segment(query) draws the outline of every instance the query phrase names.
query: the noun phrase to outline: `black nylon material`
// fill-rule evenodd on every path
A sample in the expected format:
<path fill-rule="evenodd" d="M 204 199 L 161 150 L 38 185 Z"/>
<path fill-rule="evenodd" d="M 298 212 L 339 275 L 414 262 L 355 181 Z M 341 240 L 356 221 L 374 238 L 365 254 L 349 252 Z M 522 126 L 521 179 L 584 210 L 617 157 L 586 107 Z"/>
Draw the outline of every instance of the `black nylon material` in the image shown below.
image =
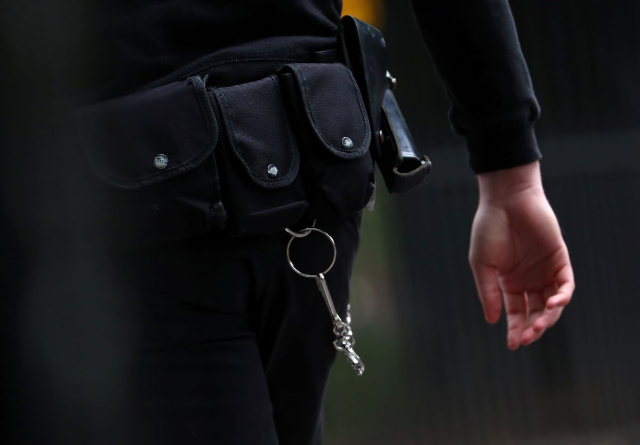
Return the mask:
<path fill-rule="evenodd" d="M 279 82 L 276 76 L 270 76 L 264 79 L 231 87 L 214 89 L 223 123 L 224 122 L 231 149 L 248 174 L 257 184 L 267 188 L 280 188 L 291 184 L 298 173 L 299 165 L 299 151 L 293 140 L 281 98 Z M 268 172 L 269 166 L 277 167 L 272 176 Z"/>
<path fill-rule="evenodd" d="M 229 228 L 238 236 L 275 233 L 295 224 L 304 216 L 315 219 L 345 217 L 364 208 L 374 191 L 374 168 L 369 152 L 371 133 L 362 98 L 349 69 L 341 63 L 289 64 L 279 74 L 229 87 L 205 89 L 200 77 L 166 85 L 83 109 L 79 114 L 80 132 L 84 134 L 88 157 L 98 175 L 105 183 L 99 187 L 95 219 L 100 221 L 86 224 L 92 233 L 111 232 L 112 236 L 133 244 L 146 240 L 154 244 L 196 235 L 216 227 L 220 229 L 229 212 Z M 170 161 L 165 170 L 154 167 L 154 156 L 165 154 Z M 216 157 L 211 156 L 217 141 Z M 348 138 L 351 144 L 343 144 L 343 138 Z M 219 173 L 215 157 L 222 166 Z M 299 175 L 301 163 L 305 172 Z"/>
<path fill-rule="evenodd" d="M 75 128 L 81 150 L 86 155 L 87 165 L 78 173 L 82 191 L 74 201 L 77 229 L 77 233 L 92 244 L 133 248 L 142 245 L 157 245 L 204 233 L 214 228 L 222 228 L 226 217 L 226 212 L 221 202 L 217 168 L 212 154 L 218 141 L 218 125 L 202 79 L 196 77 L 143 92 L 108 101 L 78 110 L 75 114 Z M 168 162 L 165 168 L 158 168 L 154 162 L 157 155 L 165 155 Z"/>
<path fill-rule="evenodd" d="M 344 159 L 351 159 L 359 157 L 368 152 L 371 136 L 366 110 L 356 82 L 352 75 L 345 65 L 338 63 L 325 64 L 321 63 L 314 64 L 293 64 L 285 66 L 283 72 L 291 72 L 299 91 L 300 104 L 308 121 L 305 128 L 311 131 L 317 138 L 319 143 L 335 155 Z M 342 141 L 344 137 L 348 137 L 352 141 L 352 146 L 343 146 Z"/>
<path fill-rule="evenodd" d="M 218 138 L 218 128 L 211 105 L 207 99 L 204 83 L 200 77 L 193 77 L 184 81 L 171 83 L 161 87 L 111 100 L 80 109 L 75 113 L 76 125 L 83 149 L 96 173 L 108 183 L 124 188 L 139 188 L 178 175 L 196 167 L 213 152 Z M 154 158 L 160 154 L 166 155 L 169 164 L 163 169 L 158 169 L 154 164 Z"/>
<path fill-rule="evenodd" d="M 303 215 L 313 219 L 344 217 L 364 208 L 374 190 L 373 162 L 368 153 L 371 137 L 367 116 L 358 88 L 349 70 L 340 63 L 290 64 L 281 70 L 280 75 L 230 87 L 213 89 L 217 104 L 216 115 L 223 124 L 224 136 L 221 140 L 219 153 L 222 169 L 223 201 L 230 214 L 230 224 L 236 234 L 245 235 L 276 233 L 296 223 Z M 343 137 L 350 137 L 353 146 L 342 146 Z M 278 169 L 274 178 L 267 172 L 270 167 Z M 302 170 L 298 176 L 300 162 Z"/>
<path fill-rule="evenodd" d="M 302 146 L 302 176 L 311 206 L 307 214 L 310 218 L 319 219 L 341 217 L 365 208 L 375 188 L 374 164 L 369 152 L 371 133 L 360 93 L 349 70 L 340 63 L 327 64 L 293 64 L 284 68 L 281 76 L 291 111 L 296 119 L 296 130 Z M 353 147 L 342 147 L 343 136 L 352 139 Z"/>
<path fill-rule="evenodd" d="M 298 176 L 300 159 L 299 148 L 291 133 L 280 91 L 278 77 L 271 76 L 264 79 L 231 87 L 213 89 L 217 104 L 216 115 L 222 124 L 224 133 L 218 154 L 222 167 L 222 181 L 223 201 L 229 212 L 231 227 L 236 234 L 248 235 L 276 233 L 294 224 L 302 217 L 308 205 L 301 181 Z M 277 174 L 273 177 L 268 174 L 269 166 L 277 168 Z"/>

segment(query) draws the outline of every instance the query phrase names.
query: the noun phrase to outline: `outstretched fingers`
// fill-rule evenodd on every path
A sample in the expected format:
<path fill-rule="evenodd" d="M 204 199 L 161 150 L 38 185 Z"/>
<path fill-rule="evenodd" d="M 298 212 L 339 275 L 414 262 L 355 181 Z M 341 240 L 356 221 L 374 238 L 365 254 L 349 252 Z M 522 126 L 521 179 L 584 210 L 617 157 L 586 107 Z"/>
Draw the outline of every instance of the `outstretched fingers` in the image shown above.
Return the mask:
<path fill-rule="evenodd" d="M 556 281 L 544 289 L 543 293 L 546 304 L 543 314 L 536 320 L 533 326 L 534 331 L 540 334 L 554 325 L 560 317 L 564 308 L 570 301 L 573 295 L 575 288 L 573 273 L 570 263 L 567 263 L 556 275 Z"/>
<path fill-rule="evenodd" d="M 492 267 L 472 263 L 471 265 L 479 297 L 483 307 L 486 321 L 491 324 L 495 323 L 499 320 L 502 310 L 502 294 L 496 273 L 496 269 Z"/>
<path fill-rule="evenodd" d="M 575 288 L 573 273 L 569 262 L 555 275 L 555 281 L 541 290 L 525 292 L 505 292 L 501 287 L 495 268 L 487 265 L 475 264 L 472 261 L 471 266 L 481 302 L 487 322 L 494 323 L 499 320 L 504 304 L 508 326 L 507 343 L 509 349 L 514 350 L 521 345 L 528 345 L 539 339 L 545 331 L 554 325 L 560 317 L 564 308 L 570 301 Z"/>
<path fill-rule="evenodd" d="M 534 326 L 537 320 L 544 315 L 546 301 L 542 292 L 527 292 L 527 298 L 529 310 L 527 322 L 522 335 L 522 345 L 528 345 L 539 339 L 545 330 L 539 331 L 534 330 Z"/>
<path fill-rule="evenodd" d="M 547 303 L 543 313 L 535 322 L 533 326 L 534 331 L 540 334 L 554 325 L 560 317 L 565 305 L 553 306 L 550 310 L 549 305 L 549 301 L 553 298 L 559 295 L 559 289 L 556 283 L 546 287 L 543 292 L 545 299 Z"/>
<path fill-rule="evenodd" d="M 557 288 L 553 294 L 547 299 L 547 308 L 551 310 L 558 307 L 564 307 L 570 302 L 575 288 L 575 283 L 572 268 L 569 262 L 556 274 L 556 283 Z"/>
<path fill-rule="evenodd" d="M 522 341 L 522 336 L 527 323 L 528 311 L 527 302 L 524 293 L 519 293 L 504 292 L 504 298 L 508 329 L 507 334 L 507 345 L 509 349 L 514 350 L 518 348 Z"/>

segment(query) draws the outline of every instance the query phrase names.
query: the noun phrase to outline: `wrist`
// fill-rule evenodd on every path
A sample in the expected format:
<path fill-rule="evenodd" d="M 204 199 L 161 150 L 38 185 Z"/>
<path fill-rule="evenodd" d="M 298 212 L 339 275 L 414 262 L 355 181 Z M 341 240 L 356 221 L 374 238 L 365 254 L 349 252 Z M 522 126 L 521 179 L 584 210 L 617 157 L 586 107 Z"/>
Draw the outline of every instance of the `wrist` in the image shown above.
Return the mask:
<path fill-rule="evenodd" d="M 543 193 L 539 161 L 529 163 L 519 166 L 506 169 L 483 173 L 477 175 L 480 195 L 480 200 L 487 202 L 501 201 L 507 199 L 524 192 Z"/>

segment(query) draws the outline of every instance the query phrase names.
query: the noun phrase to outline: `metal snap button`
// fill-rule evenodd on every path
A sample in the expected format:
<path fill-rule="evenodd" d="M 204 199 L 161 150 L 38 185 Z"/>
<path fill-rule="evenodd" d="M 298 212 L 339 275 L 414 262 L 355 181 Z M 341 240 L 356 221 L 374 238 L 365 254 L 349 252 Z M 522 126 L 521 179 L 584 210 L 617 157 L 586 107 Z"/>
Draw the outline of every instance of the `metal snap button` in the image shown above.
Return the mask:
<path fill-rule="evenodd" d="M 165 169 L 168 165 L 169 160 L 167 156 L 163 154 L 159 154 L 155 156 L 154 161 L 154 166 L 158 169 Z"/>
<path fill-rule="evenodd" d="M 343 137 L 342 140 L 342 144 L 343 148 L 348 149 L 352 148 L 353 146 L 353 141 L 348 137 Z"/>
<path fill-rule="evenodd" d="M 278 168 L 273 164 L 269 164 L 267 168 L 267 172 L 270 177 L 275 178 L 278 176 L 279 172 Z"/>

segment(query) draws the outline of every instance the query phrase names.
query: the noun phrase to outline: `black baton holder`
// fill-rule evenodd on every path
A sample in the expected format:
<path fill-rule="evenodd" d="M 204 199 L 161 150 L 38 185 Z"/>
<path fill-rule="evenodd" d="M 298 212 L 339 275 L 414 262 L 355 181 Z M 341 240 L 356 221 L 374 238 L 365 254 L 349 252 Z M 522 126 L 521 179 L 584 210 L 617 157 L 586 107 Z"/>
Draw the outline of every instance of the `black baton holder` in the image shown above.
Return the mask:
<path fill-rule="evenodd" d="M 390 193 L 401 193 L 409 191 L 420 185 L 431 171 L 431 162 L 427 156 L 419 156 L 405 121 L 392 91 L 395 87 L 397 81 L 387 72 L 386 43 L 381 32 L 374 27 L 351 16 L 344 16 L 341 20 L 339 38 L 343 61 L 351 70 L 360 88 L 368 113 L 372 131 L 371 152 Z"/>

